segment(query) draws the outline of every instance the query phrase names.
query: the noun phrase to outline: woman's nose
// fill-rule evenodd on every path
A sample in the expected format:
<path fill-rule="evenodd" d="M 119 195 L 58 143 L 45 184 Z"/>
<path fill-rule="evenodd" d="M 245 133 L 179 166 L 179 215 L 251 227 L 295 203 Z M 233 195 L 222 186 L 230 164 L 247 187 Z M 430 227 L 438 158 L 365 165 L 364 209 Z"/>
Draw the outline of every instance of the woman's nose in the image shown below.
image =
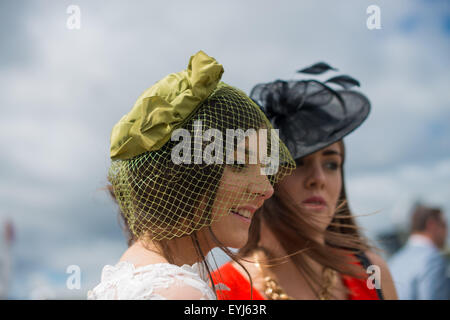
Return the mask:
<path fill-rule="evenodd" d="M 307 188 L 317 188 L 321 189 L 325 186 L 326 180 L 324 172 L 320 166 L 319 165 L 315 165 L 310 167 L 305 183 Z"/>
<path fill-rule="evenodd" d="M 260 196 L 265 200 L 269 198 L 273 195 L 274 191 L 274 189 L 272 185 L 269 180 L 267 175 L 260 175 L 259 179 L 255 181 L 249 183 L 248 187 L 249 191 L 251 194 L 255 194 Z"/>

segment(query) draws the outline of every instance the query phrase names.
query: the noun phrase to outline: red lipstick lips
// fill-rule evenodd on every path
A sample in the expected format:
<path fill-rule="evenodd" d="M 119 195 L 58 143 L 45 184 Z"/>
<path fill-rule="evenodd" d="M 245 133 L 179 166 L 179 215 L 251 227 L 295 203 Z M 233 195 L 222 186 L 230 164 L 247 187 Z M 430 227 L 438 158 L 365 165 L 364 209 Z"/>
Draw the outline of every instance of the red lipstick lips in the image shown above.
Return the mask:
<path fill-rule="evenodd" d="M 322 197 L 318 196 L 315 196 L 308 198 L 301 203 L 307 204 L 311 204 L 322 205 L 326 206 L 327 204 L 325 200 Z"/>

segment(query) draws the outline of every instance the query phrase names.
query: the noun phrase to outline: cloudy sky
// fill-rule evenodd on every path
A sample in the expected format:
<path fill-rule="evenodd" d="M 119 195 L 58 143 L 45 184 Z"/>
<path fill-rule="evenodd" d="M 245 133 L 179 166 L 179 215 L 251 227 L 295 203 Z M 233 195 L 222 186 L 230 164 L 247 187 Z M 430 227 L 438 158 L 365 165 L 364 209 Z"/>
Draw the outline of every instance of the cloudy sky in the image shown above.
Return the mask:
<path fill-rule="evenodd" d="M 26 299 L 39 297 L 82 298 L 99 280 L 102 266 L 117 262 L 126 245 L 118 224 L 116 208 L 103 189 L 109 164 L 109 137 L 112 127 L 131 107 L 143 90 L 167 74 L 184 69 L 191 55 L 201 50 L 216 58 L 225 68 L 223 81 L 249 92 L 257 82 L 296 78 L 295 71 L 318 61 L 324 61 L 361 81 L 361 89 L 372 101 L 372 110 L 368 120 L 346 139 L 347 152 L 346 181 L 351 206 L 357 214 L 378 213 L 358 220 L 370 236 L 406 226 L 408 210 L 416 200 L 443 207 L 450 218 L 450 59 L 450 9 L 448 1 L 431 0 L 389 1 L 325 1 L 321 0 L 299 1 L 131 1 L 10 1 L 0 1 L 0 221 L 12 221 L 16 237 L 11 250 L 13 264 L 9 297 Z M 67 267 L 75 264 L 81 269 L 81 289 L 69 290 L 66 285 Z M 366 11 L 371 4 L 380 7 L 381 28 L 369 30 L 366 22 L 370 15 Z M 66 9 L 75 4 L 81 11 L 80 29 L 69 29 L 66 22 L 71 16 Z"/>

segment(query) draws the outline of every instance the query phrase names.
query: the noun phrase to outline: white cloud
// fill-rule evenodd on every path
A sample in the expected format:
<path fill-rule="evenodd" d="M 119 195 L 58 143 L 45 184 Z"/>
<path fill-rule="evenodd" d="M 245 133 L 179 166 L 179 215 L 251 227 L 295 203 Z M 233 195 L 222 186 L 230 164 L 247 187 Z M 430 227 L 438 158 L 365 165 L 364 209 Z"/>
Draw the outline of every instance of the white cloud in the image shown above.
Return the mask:
<path fill-rule="evenodd" d="M 402 165 L 383 171 L 369 172 L 365 174 L 349 176 L 347 186 L 351 206 L 356 214 L 377 213 L 368 217 L 359 218 L 360 224 L 370 230 L 372 235 L 384 230 L 397 230 L 407 231 L 409 224 L 409 214 L 415 202 L 419 201 L 425 204 L 442 207 L 450 221 L 450 187 L 448 181 L 450 181 L 450 158 L 426 166 L 412 165 Z"/>

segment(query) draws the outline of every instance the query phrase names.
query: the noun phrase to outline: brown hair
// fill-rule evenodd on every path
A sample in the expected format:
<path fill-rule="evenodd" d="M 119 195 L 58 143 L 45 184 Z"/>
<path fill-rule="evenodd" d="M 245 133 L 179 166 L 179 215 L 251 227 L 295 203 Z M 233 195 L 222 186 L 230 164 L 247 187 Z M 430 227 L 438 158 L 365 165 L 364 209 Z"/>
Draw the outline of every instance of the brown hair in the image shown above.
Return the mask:
<path fill-rule="evenodd" d="M 420 204 L 416 206 L 412 215 L 411 224 L 411 233 L 425 231 L 427 223 L 430 219 L 437 221 L 442 221 L 442 210 L 439 208 L 432 208 L 424 206 Z"/>
<path fill-rule="evenodd" d="M 226 164 L 175 164 L 169 160 L 155 165 L 154 157 L 170 159 L 169 155 L 177 142 L 169 141 L 158 150 L 142 154 L 131 160 L 139 165 L 129 164 L 126 168 L 125 182 L 109 180 L 111 184 L 107 186 L 109 193 L 115 200 L 120 199 L 120 193 L 115 188 L 115 184 L 124 183 L 127 187 L 127 196 L 131 199 L 129 204 L 130 208 L 119 208 L 120 221 L 129 246 L 138 240 L 143 240 L 143 244 L 152 242 L 169 263 L 174 263 L 174 257 L 170 239 L 181 237 L 189 237 L 199 259 L 203 260 L 215 293 L 217 294 L 211 274 L 212 269 L 206 259 L 206 254 L 200 244 L 198 230 L 204 226 L 208 226 L 209 235 L 214 244 L 240 265 L 237 255 L 224 246 L 215 235 L 210 226 L 213 219 L 212 210 L 218 189 Z M 268 122 L 263 113 L 255 106 L 242 107 L 246 100 L 236 93 L 235 89 L 225 87 L 220 89 L 206 100 L 192 118 L 181 127 L 192 134 L 194 130 L 194 122 L 198 119 L 203 120 L 221 116 L 221 121 L 212 122 L 220 132 L 224 132 L 228 129 L 240 129 L 244 131 L 250 129 L 265 128 Z M 160 199 L 164 206 L 152 204 L 153 199 Z M 203 140 L 203 150 L 210 142 Z M 202 215 L 194 214 L 202 207 Z M 226 139 L 222 141 L 224 150 L 226 150 Z M 153 238 L 154 233 L 164 237 Z M 182 212 L 174 216 L 173 212 Z M 165 235 L 175 235 L 170 238 Z M 233 99 L 226 98 L 233 95 Z"/>
<path fill-rule="evenodd" d="M 190 234 L 185 236 L 190 238 L 199 259 L 203 262 L 210 280 L 213 291 L 217 297 L 217 292 L 215 288 L 215 282 L 210 271 L 217 268 L 217 263 L 213 260 L 216 264 L 215 268 L 211 267 L 206 259 L 206 255 L 199 242 L 197 231 L 195 231 Z M 143 234 L 144 242 L 144 246 L 147 242 L 145 241 L 151 241 L 155 245 L 166 260 L 170 263 L 174 264 L 174 256 L 171 249 L 170 240 L 165 239 L 161 240 L 151 240 Z M 130 246 L 139 239 L 130 229 L 129 223 L 122 210 L 119 209 L 119 223 L 126 238 L 127 245 Z M 240 257 L 223 245 L 213 232 L 210 225 L 208 229 L 210 237 L 215 243 L 218 248 L 219 248 L 234 261 L 242 267 L 249 277 L 251 282 L 251 277 L 247 270 L 239 261 Z M 113 200 L 117 203 L 117 200 L 112 185 L 108 184 L 106 188 Z M 215 195 L 216 190 L 212 191 Z M 213 204 L 209 203 L 208 206 Z"/>
<path fill-rule="evenodd" d="M 309 261 L 313 260 L 324 266 L 335 270 L 340 273 L 360 278 L 366 275 L 361 267 L 355 264 L 356 261 L 352 254 L 362 252 L 372 248 L 365 237 L 363 237 L 355 221 L 349 206 L 343 178 L 342 187 L 335 214 L 328 228 L 324 231 L 310 221 L 315 217 L 307 214 L 297 207 L 293 199 L 278 184 L 274 188 L 275 192 L 271 198 L 266 200 L 259 213 L 254 215 L 247 244 L 240 251 L 241 255 L 248 256 L 258 250 L 264 251 L 268 257 L 269 264 L 273 261 L 280 261 L 280 258 L 290 259 L 304 277 L 315 294 L 319 294 L 314 288 L 313 284 L 319 284 L 321 280 L 320 275 L 313 270 Z M 284 257 L 275 257 L 264 248 L 258 245 L 260 238 L 261 219 L 265 221 L 267 226 L 277 238 L 288 256 Z M 323 233 L 325 237 L 325 245 L 315 241 L 317 235 Z M 342 178 L 344 176 L 343 166 L 345 150 L 344 143 L 340 141 L 343 158 L 341 169 Z"/>

